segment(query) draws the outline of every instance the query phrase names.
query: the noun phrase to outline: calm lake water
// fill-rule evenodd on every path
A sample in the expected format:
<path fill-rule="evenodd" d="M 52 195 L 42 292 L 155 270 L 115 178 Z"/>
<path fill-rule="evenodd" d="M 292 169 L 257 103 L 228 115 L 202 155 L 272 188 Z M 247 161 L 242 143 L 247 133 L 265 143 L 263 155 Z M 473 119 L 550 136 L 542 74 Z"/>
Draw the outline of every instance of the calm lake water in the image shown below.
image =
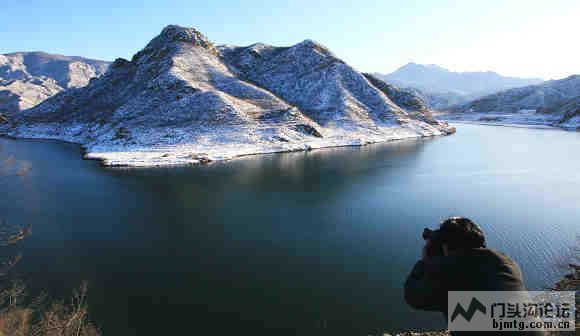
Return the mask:
<path fill-rule="evenodd" d="M 54 295 L 66 295 L 83 280 L 88 280 L 91 316 L 107 335 L 187 335 L 211 328 L 215 334 L 237 333 L 242 334 L 362 335 L 406 329 L 445 328 L 440 314 L 414 312 L 403 303 L 402 288 L 405 277 L 420 254 L 422 228 L 436 225 L 444 216 L 466 215 L 483 225 L 490 246 L 507 252 L 520 264 L 529 289 L 540 289 L 552 283 L 561 274 L 557 266 L 580 232 L 580 133 L 571 132 L 470 125 L 460 125 L 456 135 L 425 140 L 252 157 L 204 166 L 173 169 L 106 169 L 91 161 L 81 161 L 78 146 L 54 142 L 0 139 L 2 161 L 11 156 L 30 163 L 33 169 L 22 177 L 16 176 L 17 164 L 0 171 L 0 217 L 13 224 L 32 224 L 34 234 L 3 254 L 21 252 L 24 257 L 12 273 L 27 281 L 32 291 L 44 290 Z"/>

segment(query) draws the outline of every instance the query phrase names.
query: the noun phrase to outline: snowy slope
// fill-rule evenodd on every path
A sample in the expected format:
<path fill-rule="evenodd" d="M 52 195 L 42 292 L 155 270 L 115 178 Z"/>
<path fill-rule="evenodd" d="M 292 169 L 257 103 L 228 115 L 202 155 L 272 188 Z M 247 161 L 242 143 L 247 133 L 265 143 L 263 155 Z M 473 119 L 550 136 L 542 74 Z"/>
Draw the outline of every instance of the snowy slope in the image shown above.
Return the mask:
<path fill-rule="evenodd" d="M 362 75 L 315 42 L 306 41 L 285 49 L 258 44 L 247 47 L 217 47 L 195 29 L 169 25 L 130 61 L 117 58 L 104 76 L 92 80 L 87 87 L 67 90 L 1 124 L 0 132 L 11 136 L 59 139 L 84 144 L 87 157 L 102 159 L 105 165 L 148 166 L 184 164 L 231 158 L 240 155 L 309 149 L 331 146 L 354 145 L 405 138 L 446 134 L 453 130 L 446 124 L 410 115 Z"/>
<path fill-rule="evenodd" d="M 90 79 L 102 75 L 108 67 L 108 62 L 93 60 L 80 57 L 57 55 L 40 52 L 19 52 L 0 55 L 0 112 L 8 114 L 33 107 L 53 95 L 67 88 L 80 87 L 87 85 Z"/>
<path fill-rule="evenodd" d="M 508 90 L 493 94 L 453 108 L 445 118 L 456 120 L 478 121 L 511 124 L 521 124 L 544 125 L 575 129 L 580 127 L 580 75 L 573 75 L 563 79 L 548 81 L 541 84 Z"/>

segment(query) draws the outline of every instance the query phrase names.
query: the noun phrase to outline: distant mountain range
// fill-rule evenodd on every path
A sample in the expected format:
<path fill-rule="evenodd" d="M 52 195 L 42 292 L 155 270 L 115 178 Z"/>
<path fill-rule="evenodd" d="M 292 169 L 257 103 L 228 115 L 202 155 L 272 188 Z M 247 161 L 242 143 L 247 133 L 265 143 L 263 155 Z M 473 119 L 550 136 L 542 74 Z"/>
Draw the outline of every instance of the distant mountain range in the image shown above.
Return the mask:
<path fill-rule="evenodd" d="M 429 108 L 444 112 L 436 114 L 441 118 L 450 120 L 473 121 L 491 123 L 545 125 L 569 128 L 580 128 L 580 76 L 575 75 L 559 80 L 542 81 L 542 79 L 505 77 L 493 72 L 453 72 L 436 65 L 423 65 L 410 63 L 387 75 L 375 75 L 390 83 L 400 86 L 426 103 Z"/>
<path fill-rule="evenodd" d="M 94 60 L 81 57 L 57 55 L 40 52 L 19 52 L 0 55 L 0 113 L 9 114 L 35 106 L 49 97 L 65 89 L 81 87 L 87 85 L 90 79 L 102 75 L 107 69 L 109 62 Z"/>
<path fill-rule="evenodd" d="M 564 79 L 547 81 L 540 84 L 507 90 L 492 94 L 462 105 L 457 106 L 451 109 L 453 113 L 447 117 L 452 119 L 467 120 L 501 123 L 528 124 L 548 125 L 567 128 L 580 128 L 580 75 L 573 75 Z"/>
<path fill-rule="evenodd" d="M 542 79 L 530 78 L 519 78 L 502 76 L 494 72 L 489 71 L 485 72 L 453 72 L 436 65 L 425 65 L 413 63 L 409 63 L 389 74 L 376 74 L 374 75 L 390 83 L 403 87 L 408 87 L 416 89 L 423 97 L 432 108 L 445 108 L 449 106 L 466 102 L 488 94 L 495 93 L 507 89 L 541 83 Z"/>
<path fill-rule="evenodd" d="M 196 29 L 169 25 L 142 50 L 135 54 L 131 60 L 117 59 L 105 74 L 89 82 L 85 87 L 63 91 L 32 108 L 9 116 L 0 126 L 0 134 L 22 137 L 59 139 L 84 144 L 88 158 L 98 158 L 108 165 L 146 166 L 184 164 L 223 159 L 246 154 L 301 150 L 330 146 L 355 145 L 405 138 L 449 134 L 454 130 L 445 123 L 434 120 L 423 102 L 411 92 L 400 90 L 372 76 L 359 73 L 317 42 L 307 40 L 290 47 L 276 47 L 260 43 L 245 47 L 216 46 Z"/>

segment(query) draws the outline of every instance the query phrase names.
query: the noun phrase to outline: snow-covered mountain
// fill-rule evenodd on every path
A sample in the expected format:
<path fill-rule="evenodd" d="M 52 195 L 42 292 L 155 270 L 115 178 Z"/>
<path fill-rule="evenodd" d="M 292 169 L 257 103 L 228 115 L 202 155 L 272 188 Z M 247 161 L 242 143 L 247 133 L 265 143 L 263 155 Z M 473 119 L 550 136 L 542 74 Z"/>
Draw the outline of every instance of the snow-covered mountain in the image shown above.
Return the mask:
<path fill-rule="evenodd" d="M 420 120 L 430 123 L 434 122 L 432 114 L 424 100 L 417 94 L 416 90 L 410 89 L 400 88 L 394 85 L 385 82 L 371 74 L 366 73 L 362 74 L 367 78 L 368 81 L 376 87 L 388 97 L 396 104 L 407 111 L 407 113 Z"/>
<path fill-rule="evenodd" d="M 408 63 L 392 73 L 384 75 L 378 74 L 374 74 L 378 77 L 390 83 L 403 87 L 408 87 L 418 89 L 418 93 L 422 96 L 431 108 L 442 109 L 457 104 L 461 104 L 485 95 L 501 91 L 506 89 L 542 83 L 542 79 L 506 77 L 490 71 L 484 72 L 453 72 L 436 65 L 425 65 L 413 63 Z"/>
<path fill-rule="evenodd" d="M 9 114 L 33 107 L 47 98 L 65 89 L 86 86 L 91 78 L 102 75 L 107 69 L 109 62 L 95 60 L 79 57 L 58 55 L 41 52 L 19 52 L 0 55 L 0 113 Z"/>
<path fill-rule="evenodd" d="M 540 84 L 507 90 L 478 99 L 451 109 L 453 113 L 447 118 L 502 123 L 533 124 L 548 125 L 569 128 L 580 128 L 580 75 L 573 75 L 564 79 L 547 81 Z"/>
<path fill-rule="evenodd" d="M 332 146 L 355 145 L 406 138 L 448 134 L 454 130 L 446 124 L 433 120 L 426 109 L 408 112 L 404 107 L 397 105 L 381 87 L 382 80 L 371 81 L 338 58 L 320 44 L 307 40 L 291 47 L 275 47 L 258 43 L 247 47 L 222 46 L 217 47 L 195 29 L 169 25 L 131 60 L 117 59 L 103 76 L 90 81 L 86 87 L 66 90 L 31 109 L 19 113 L 0 125 L 0 132 L 11 136 L 60 139 L 84 144 L 87 157 L 102 159 L 104 164 L 138 166 L 185 164 L 230 158 L 239 155 L 299 150 Z"/>

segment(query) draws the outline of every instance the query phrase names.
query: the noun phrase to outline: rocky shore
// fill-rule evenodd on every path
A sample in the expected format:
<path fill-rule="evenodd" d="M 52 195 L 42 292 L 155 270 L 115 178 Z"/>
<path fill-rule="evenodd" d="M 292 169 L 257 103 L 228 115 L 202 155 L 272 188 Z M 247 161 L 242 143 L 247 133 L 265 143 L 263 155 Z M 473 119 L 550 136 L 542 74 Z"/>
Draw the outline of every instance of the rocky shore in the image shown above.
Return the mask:
<path fill-rule="evenodd" d="M 564 276 L 563 279 L 556 283 L 551 290 L 560 291 L 576 291 L 576 312 L 580 311 L 580 298 L 579 294 L 580 288 L 580 265 L 574 264 L 569 264 L 571 271 Z M 567 336 L 578 335 L 577 333 L 580 326 L 580 322 L 577 317 L 576 322 L 576 331 L 560 332 L 554 332 L 548 334 L 550 335 L 563 335 Z M 578 317 L 578 313 L 576 316 Z"/>

